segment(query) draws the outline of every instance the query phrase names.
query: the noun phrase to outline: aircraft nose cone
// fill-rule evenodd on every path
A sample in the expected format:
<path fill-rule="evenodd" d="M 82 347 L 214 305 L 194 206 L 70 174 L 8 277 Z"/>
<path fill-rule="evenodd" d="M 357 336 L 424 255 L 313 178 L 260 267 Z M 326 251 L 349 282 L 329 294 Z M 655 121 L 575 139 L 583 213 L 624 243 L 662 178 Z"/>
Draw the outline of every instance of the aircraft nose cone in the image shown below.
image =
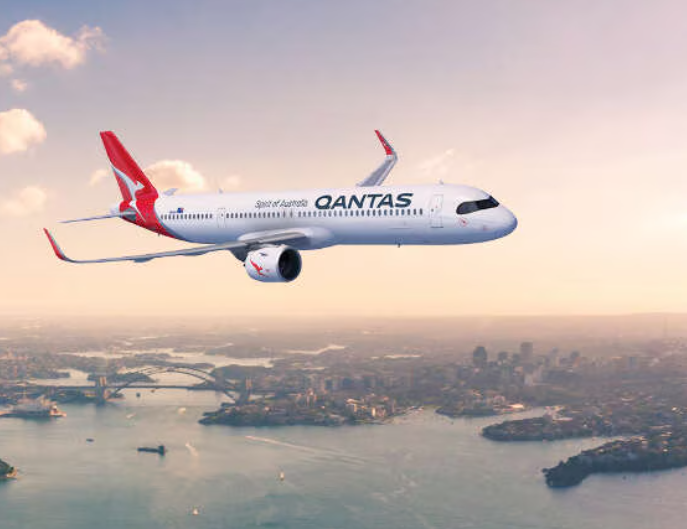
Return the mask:
<path fill-rule="evenodd" d="M 511 211 L 503 207 L 501 225 L 499 230 L 501 237 L 507 236 L 515 230 L 518 224 L 517 218 L 515 216 Z"/>

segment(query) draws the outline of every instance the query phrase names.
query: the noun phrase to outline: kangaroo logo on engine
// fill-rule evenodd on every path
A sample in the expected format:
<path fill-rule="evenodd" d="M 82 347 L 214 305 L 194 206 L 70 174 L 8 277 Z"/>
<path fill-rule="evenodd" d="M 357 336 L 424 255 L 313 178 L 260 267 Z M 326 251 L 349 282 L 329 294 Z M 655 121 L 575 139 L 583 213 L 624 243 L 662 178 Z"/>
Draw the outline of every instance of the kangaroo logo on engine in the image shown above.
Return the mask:
<path fill-rule="evenodd" d="M 323 195 L 317 198 L 315 202 L 315 207 L 321 210 L 342 208 L 343 209 L 383 208 L 381 207 L 398 208 L 405 208 L 410 206 L 412 201 L 413 193 L 401 193 L 395 196 L 390 193 L 385 194 L 377 193 L 357 195 L 340 195 L 336 198 L 331 195 Z"/>

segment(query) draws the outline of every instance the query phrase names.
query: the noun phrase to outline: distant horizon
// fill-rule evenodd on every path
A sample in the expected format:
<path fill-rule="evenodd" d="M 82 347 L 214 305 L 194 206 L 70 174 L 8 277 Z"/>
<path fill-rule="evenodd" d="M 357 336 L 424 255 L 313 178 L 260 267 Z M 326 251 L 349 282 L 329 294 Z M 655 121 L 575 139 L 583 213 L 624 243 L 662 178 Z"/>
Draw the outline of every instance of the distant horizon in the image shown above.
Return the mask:
<path fill-rule="evenodd" d="M 606 318 L 657 317 L 682 316 L 687 317 L 687 311 L 681 312 L 629 312 L 607 313 L 556 313 L 508 314 L 504 313 L 486 314 L 448 314 L 438 315 L 404 314 L 400 315 L 386 314 L 367 315 L 341 314 L 254 314 L 216 315 L 176 313 L 152 315 L 148 314 L 123 314 L 115 313 L 83 314 L 63 314 L 4 312 L 0 312 L 0 318 L 9 318 L 14 319 L 23 318 L 58 319 L 93 319 L 158 320 L 181 319 L 191 321 L 224 321 L 248 319 L 256 323 L 268 320 L 305 320 L 309 319 L 324 320 L 363 320 L 372 322 L 380 320 L 388 321 L 405 320 L 434 320 L 473 319 L 494 318 L 513 319 Z"/>

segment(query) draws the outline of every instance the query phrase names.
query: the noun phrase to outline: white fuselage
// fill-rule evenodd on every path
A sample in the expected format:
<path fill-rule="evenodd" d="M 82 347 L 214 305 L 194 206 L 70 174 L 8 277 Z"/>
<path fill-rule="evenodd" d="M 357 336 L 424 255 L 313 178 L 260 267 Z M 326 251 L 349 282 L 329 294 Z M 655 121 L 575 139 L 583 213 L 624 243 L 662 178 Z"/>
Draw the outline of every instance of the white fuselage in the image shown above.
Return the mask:
<path fill-rule="evenodd" d="M 226 193 L 196 195 L 160 196 L 155 203 L 155 212 L 160 222 L 170 235 L 189 242 L 215 244 L 286 231 L 304 233 L 307 242 L 292 245 L 300 250 L 321 248 L 338 244 L 357 245 L 381 244 L 414 245 L 469 244 L 500 238 L 512 232 L 518 223 L 515 217 L 505 206 L 491 205 L 459 215 L 458 206 L 467 203 L 483 204 L 492 198 L 483 191 L 469 186 L 441 184 L 434 185 L 358 187 L 276 192 Z"/>

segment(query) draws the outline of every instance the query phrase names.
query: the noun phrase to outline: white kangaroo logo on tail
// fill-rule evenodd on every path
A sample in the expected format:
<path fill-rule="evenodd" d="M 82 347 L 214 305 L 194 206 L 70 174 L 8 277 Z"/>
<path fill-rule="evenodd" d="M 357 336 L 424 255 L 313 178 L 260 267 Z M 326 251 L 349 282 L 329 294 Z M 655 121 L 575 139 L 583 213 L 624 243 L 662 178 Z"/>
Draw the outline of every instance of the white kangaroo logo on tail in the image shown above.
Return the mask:
<path fill-rule="evenodd" d="M 136 182 L 130 177 L 121 171 L 112 164 L 112 168 L 114 172 L 116 177 L 126 186 L 128 192 L 131 197 L 130 202 L 130 206 L 137 212 L 139 216 L 144 217 L 138 209 L 136 203 L 136 192 L 144 188 L 143 184 L 139 182 Z"/>

